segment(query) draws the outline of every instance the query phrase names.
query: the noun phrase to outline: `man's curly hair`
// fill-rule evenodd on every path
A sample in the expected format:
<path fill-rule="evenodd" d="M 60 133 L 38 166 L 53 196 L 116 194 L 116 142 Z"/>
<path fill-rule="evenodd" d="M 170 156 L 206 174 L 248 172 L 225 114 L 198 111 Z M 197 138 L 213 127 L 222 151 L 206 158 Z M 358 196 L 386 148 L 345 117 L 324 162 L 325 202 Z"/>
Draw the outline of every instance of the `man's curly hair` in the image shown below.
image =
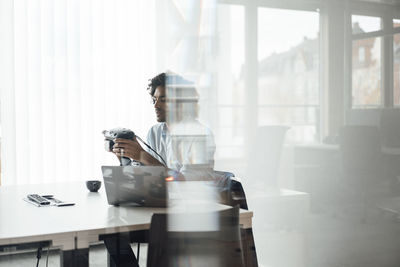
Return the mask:
<path fill-rule="evenodd" d="M 160 86 L 165 87 L 166 83 L 166 73 L 161 73 L 151 79 L 149 79 L 149 83 L 147 89 L 152 97 L 153 96 L 154 96 L 155 91 L 158 86 Z"/>

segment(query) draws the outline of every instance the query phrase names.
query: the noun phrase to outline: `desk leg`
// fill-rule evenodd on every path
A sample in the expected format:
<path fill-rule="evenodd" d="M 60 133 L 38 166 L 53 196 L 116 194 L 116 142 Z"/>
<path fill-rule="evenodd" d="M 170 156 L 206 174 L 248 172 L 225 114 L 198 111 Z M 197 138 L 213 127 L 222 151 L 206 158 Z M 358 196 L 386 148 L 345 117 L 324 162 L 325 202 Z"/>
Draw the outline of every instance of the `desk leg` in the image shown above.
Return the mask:
<path fill-rule="evenodd" d="M 247 228 L 249 229 L 241 229 L 241 234 L 243 251 L 244 261 L 246 267 L 257 267 L 258 265 L 256 250 L 253 235 L 252 228 Z"/>
<path fill-rule="evenodd" d="M 89 248 L 83 248 L 85 249 L 66 250 L 62 250 L 60 254 L 60 266 L 63 267 L 89 267 Z"/>

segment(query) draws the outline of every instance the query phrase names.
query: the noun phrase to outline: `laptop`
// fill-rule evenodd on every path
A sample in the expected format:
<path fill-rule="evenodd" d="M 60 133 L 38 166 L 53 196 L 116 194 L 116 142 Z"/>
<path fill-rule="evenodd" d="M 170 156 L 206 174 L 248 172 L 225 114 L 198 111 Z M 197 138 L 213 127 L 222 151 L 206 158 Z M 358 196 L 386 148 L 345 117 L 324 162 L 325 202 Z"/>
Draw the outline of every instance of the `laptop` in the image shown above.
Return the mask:
<path fill-rule="evenodd" d="M 102 166 L 102 171 L 104 180 L 104 184 L 108 202 L 111 205 L 120 206 L 118 205 L 156 207 L 166 207 L 167 201 L 166 179 L 168 176 L 166 168 L 161 166 Z"/>

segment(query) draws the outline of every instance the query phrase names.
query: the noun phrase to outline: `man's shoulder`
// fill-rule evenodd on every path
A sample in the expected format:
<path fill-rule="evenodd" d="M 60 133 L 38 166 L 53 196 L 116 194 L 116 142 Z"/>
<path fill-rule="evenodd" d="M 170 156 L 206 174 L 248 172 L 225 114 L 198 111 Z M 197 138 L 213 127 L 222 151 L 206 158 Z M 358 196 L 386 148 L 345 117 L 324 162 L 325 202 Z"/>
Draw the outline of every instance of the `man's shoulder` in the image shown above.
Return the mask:
<path fill-rule="evenodd" d="M 150 128 L 149 133 L 160 133 L 165 130 L 165 122 L 162 122 L 158 123 L 154 125 Z"/>

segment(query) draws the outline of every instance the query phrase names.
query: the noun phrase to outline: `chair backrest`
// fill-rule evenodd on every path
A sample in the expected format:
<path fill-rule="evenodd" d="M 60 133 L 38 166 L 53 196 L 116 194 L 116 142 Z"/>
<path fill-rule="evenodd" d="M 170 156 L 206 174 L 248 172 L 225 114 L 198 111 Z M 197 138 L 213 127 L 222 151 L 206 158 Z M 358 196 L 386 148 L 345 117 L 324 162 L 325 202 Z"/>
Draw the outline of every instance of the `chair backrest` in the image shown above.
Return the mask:
<path fill-rule="evenodd" d="M 382 145 L 388 147 L 400 147 L 400 110 L 396 108 L 389 108 L 381 110 L 381 115 L 380 124 Z"/>
<path fill-rule="evenodd" d="M 348 174 L 363 175 L 372 176 L 378 174 L 382 171 L 381 167 L 382 161 L 381 147 L 380 140 L 380 136 L 378 127 L 374 126 L 350 125 L 346 125 L 341 128 L 339 134 L 339 142 L 342 160 L 343 171 Z"/>
<path fill-rule="evenodd" d="M 238 205 L 240 209 L 248 209 L 247 201 L 246 200 L 246 196 L 243 188 L 241 182 L 235 180 L 235 175 L 230 172 L 218 171 L 214 171 L 213 177 L 216 183 L 216 185 L 220 194 L 221 203 L 227 205 L 234 207 Z"/>
<path fill-rule="evenodd" d="M 147 267 L 164 266 L 203 266 L 240 267 L 244 266 L 243 259 L 243 254 L 239 229 L 239 207 L 223 210 L 223 211 L 207 213 L 207 216 L 211 215 L 216 217 L 216 228 L 212 230 L 202 231 L 191 231 L 175 229 L 171 230 L 175 226 L 167 224 L 175 219 L 184 220 L 189 216 L 191 222 L 196 221 L 201 222 L 205 213 L 177 214 L 153 214 L 149 235 L 149 242 L 147 260 Z M 171 219 L 172 216 L 178 216 L 178 218 Z"/>
<path fill-rule="evenodd" d="M 377 128 L 380 124 L 381 114 L 381 110 L 379 109 L 348 109 L 346 112 L 346 124 L 351 125 L 358 125 L 373 126 L 377 126 Z"/>
<path fill-rule="evenodd" d="M 250 154 L 248 162 L 247 174 L 252 183 L 260 184 L 260 183 L 264 184 L 268 187 L 273 186 L 277 186 L 278 178 L 278 173 L 282 147 L 286 133 L 289 128 L 290 127 L 277 125 L 278 126 L 261 126 L 257 128 L 256 135 L 251 145 Z"/>

